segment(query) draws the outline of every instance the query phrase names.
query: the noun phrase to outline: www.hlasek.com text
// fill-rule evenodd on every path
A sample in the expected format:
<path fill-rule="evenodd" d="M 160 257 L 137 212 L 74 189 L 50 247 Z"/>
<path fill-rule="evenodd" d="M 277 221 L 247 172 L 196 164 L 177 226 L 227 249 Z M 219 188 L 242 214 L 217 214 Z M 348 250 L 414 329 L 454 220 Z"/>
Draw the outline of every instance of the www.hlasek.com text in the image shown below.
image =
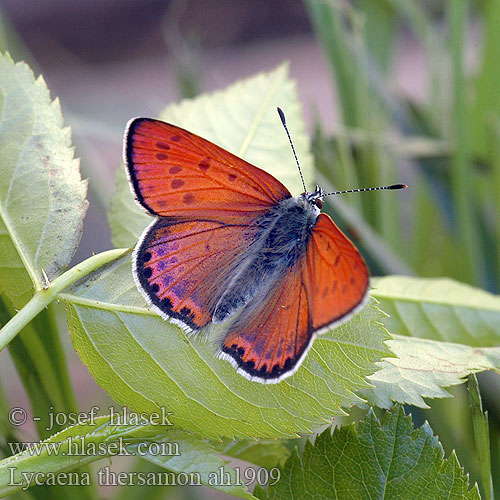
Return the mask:
<path fill-rule="evenodd" d="M 48 455 L 49 456 L 110 456 L 125 455 L 148 456 L 181 456 L 178 442 L 172 442 L 163 441 L 155 442 L 141 442 L 132 444 L 131 441 L 121 437 L 109 442 L 96 442 L 87 436 L 70 437 L 65 440 L 58 442 L 8 442 L 12 455 L 24 452 L 28 453 L 32 456 Z"/>

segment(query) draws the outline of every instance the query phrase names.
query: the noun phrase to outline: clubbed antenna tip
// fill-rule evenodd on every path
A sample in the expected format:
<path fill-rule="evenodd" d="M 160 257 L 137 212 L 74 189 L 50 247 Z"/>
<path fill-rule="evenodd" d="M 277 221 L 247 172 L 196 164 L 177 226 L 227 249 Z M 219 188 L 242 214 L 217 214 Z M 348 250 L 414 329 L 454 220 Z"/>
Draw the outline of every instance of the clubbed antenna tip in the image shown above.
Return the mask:
<path fill-rule="evenodd" d="M 283 125 L 285 126 L 286 125 L 286 121 L 284 113 L 280 107 L 277 107 L 277 110 L 278 112 Z"/>
<path fill-rule="evenodd" d="M 286 124 L 285 114 L 284 113 L 281 109 L 280 107 L 276 107 L 278 112 L 284 128 L 288 137 L 290 145 L 294 155 L 299 172 L 304 189 L 304 191 L 308 191 L 307 190 L 302 172 L 298 159 L 292 140 Z"/>

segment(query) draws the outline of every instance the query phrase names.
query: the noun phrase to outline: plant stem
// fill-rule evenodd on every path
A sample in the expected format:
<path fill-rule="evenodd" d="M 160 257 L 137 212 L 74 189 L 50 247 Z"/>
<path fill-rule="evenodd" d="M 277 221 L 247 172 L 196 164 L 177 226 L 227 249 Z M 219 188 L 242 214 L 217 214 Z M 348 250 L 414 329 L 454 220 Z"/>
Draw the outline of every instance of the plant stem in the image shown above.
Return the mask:
<path fill-rule="evenodd" d="M 45 308 L 49 304 L 67 287 L 98 268 L 103 265 L 119 257 L 129 250 L 124 249 L 114 249 L 93 256 L 87 259 L 78 265 L 70 269 L 55 279 L 48 288 L 36 292 L 32 298 L 0 331 L 0 351 L 4 349 L 9 343 L 19 332 L 25 326 Z"/>

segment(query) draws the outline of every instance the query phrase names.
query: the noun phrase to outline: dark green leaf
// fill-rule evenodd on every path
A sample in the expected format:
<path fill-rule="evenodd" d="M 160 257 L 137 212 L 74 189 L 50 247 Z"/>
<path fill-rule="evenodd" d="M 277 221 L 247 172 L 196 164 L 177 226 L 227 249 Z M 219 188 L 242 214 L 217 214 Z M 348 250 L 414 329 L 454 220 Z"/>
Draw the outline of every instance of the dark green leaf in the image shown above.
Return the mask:
<path fill-rule="evenodd" d="M 445 460 L 443 449 L 427 423 L 415 431 L 410 416 L 405 416 L 402 408 L 396 407 L 393 411 L 387 412 L 380 422 L 370 410 L 364 421 L 334 430 L 328 429 L 318 436 L 312 445 L 309 441 L 300 457 L 296 450 L 283 467 L 279 482 L 265 491 L 257 486 L 253 494 L 264 500 L 330 499 L 355 500 L 372 499 L 411 500 L 480 499 L 477 488 L 470 489 L 468 477 L 460 467 L 455 453 Z"/>

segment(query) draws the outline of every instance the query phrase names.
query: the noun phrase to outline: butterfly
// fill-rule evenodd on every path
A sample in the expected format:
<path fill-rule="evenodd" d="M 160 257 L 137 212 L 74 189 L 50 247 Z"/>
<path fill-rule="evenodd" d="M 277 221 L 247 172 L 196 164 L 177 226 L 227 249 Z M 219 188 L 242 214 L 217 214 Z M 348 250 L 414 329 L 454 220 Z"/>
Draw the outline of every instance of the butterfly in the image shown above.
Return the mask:
<path fill-rule="evenodd" d="M 177 324 L 186 332 L 197 332 L 212 324 L 222 324 L 224 333 L 219 346 L 219 356 L 234 365 L 238 373 L 253 381 L 264 383 L 276 383 L 293 374 L 299 367 L 316 336 L 345 321 L 362 308 L 368 297 L 369 272 L 361 254 L 326 213 L 320 213 L 325 192 L 319 187 L 296 197 L 275 177 L 218 146 L 178 126 L 149 118 L 135 118 L 128 123 L 124 140 L 124 159 L 132 192 L 140 206 L 155 219 L 144 231 L 133 252 L 133 273 L 138 288 L 150 306 L 161 316 Z M 289 137 L 283 112 L 278 108 L 282 122 Z"/>

